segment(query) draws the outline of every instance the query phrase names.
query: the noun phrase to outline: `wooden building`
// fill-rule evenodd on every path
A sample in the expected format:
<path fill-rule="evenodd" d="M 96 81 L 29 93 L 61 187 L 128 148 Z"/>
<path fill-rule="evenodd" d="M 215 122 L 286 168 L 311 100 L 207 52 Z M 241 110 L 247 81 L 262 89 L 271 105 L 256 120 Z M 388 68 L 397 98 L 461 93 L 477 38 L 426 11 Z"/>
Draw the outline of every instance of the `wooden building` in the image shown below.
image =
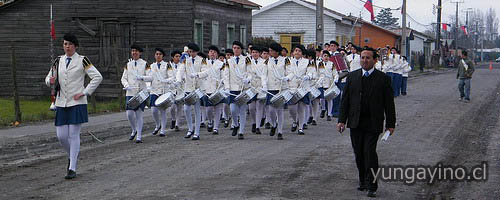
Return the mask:
<path fill-rule="evenodd" d="M 297 44 L 301 44 L 306 45 L 315 44 L 316 40 L 316 4 L 305 0 L 280 0 L 270 5 L 266 6 L 259 10 L 253 13 L 252 32 L 254 37 L 271 37 L 282 45 L 288 49 Z M 324 42 L 329 42 L 335 39 L 340 45 L 345 45 L 350 41 L 355 34 L 354 31 L 351 32 L 354 22 L 351 18 L 325 7 L 323 20 L 324 22 Z"/>
<path fill-rule="evenodd" d="M 363 20 L 357 21 L 362 25 L 356 28 L 356 35 L 353 43 L 361 47 L 368 46 L 374 48 L 384 47 L 387 45 L 394 47 L 394 46 L 399 47 L 400 45 L 400 34 L 391 31 L 384 28 Z"/>
<path fill-rule="evenodd" d="M 122 87 L 119 80 L 124 66 L 130 56 L 129 48 L 134 42 L 146 48 L 143 57 L 148 61 L 153 61 L 153 48 L 162 47 L 169 53 L 175 49 L 181 50 L 187 42 L 197 42 L 204 51 L 211 45 L 227 48 L 235 39 L 246 43 L 250 39 L 252 27 L 252 10 L 259 9 L 259 5 L 247 0 L 165 0 L 157 1 L 137 0 L 133 1 L 125 0 L 116 0 L 112 1 L 102 0 L 15 0 L 0 6 L 0 78 L 0 96 L 10 96 L 12 92 L 13 81 L 11 71 L 11 46 L 15 46 L 19 91 L 21 96 L 36 97 L 48 96 L 49 90 L 44 83 L 44 79 L 49 70 L 50 62 L 50 5 L 53 4 L 53 16 L 57 38 L 54 44 L 56 51 L 55 55 L 62 55 L 62 38 L 65 33 L 71 32 L 78 36 L 80 43 L 79 53 L 89 57 L 105 78 L 96 92 L 97 97 L 115 97 L 120 95 Z"/>

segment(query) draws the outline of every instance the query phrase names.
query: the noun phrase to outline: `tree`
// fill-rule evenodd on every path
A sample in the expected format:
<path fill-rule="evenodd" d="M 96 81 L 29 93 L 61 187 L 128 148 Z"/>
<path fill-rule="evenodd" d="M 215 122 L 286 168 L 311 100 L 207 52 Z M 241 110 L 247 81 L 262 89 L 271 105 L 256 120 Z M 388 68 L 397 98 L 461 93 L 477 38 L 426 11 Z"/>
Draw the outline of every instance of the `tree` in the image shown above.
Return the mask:
<path fill-rule="evenodd" d="M 398 21 L 399 19 L 392 16 L 392 13 L 390 8 L 383 8 L 377 15 L 374 21 L 376 25 L 378 25 L 387 28 L 396 28 L 400 25 L 398 25 Z"/>
<path fill-rule="evenodd" d="M 487 36 L 486 34 L 486 39 L 492 41 L 496 39 L 496 35 L 498 35 L 498 30 L 499 20 L 494 9 L 491 6 L 487 11 L 485 16 L 486 16 L 485 22 L 486 28 L 485 26 L 486 30 Z"/>
<path fill-rule="evenodd" d="M 263 47 L 269 47 L 270 44 L 276 42 L 272 37 L 252 37 L 251 42 L 253 45 Z"/>

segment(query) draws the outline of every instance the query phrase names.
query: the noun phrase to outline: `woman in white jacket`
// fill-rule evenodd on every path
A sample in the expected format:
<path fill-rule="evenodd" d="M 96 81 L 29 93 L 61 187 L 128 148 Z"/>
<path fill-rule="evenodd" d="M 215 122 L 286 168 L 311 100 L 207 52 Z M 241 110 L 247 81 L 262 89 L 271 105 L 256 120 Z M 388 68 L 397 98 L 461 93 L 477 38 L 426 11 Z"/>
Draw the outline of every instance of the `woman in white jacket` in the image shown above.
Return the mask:
<path fill-rule="evenodd" d="M 412 69 L 407 60 L 406 56 L 402 56 L 403 60 L 402 60 L 404 64 L 403 63 L 403 67 L 402 72 L 403 72 L 402 76 L 401 91 L 401 95 L 403 96 L 407 95 L 407 81 L 409 74 L 409 73 Z"/>
<path fill-rule="evenodd" d="M 64 37 L 63 46 L 65 55 L 57 57 L 51 69 L 45 79 L 46 85 L 50 87 L 54 84 L 57 94 L 55 103 L 56 109 L 56 115 L 55 122 L 57 138 L 68 155 L 68 163 L 66 179 L 72 179 L 76 177 L 76 169 L 78 156 L 80 148 L 80 133 L 82 124 L 88 122 L 87 103 L 87 96 L 91 95 L 102 81 L 102 76 L 96 68 L 87 57 L 79 55 L 75 50 L 79 45 L 77 38 L 71 34 L 66 34 Z M 88 85 L 84 88 L 85 75 L 89 76 L 91 80 Z"/>
<path fill-rule="evenodd" d="M 325 100 L 324 96 L 324 92 L 329 88 L 334 86 L 335 82 L 337 82 L 338 78 L 338 73 L 335 67 L 331 61 L 329 61 L 330 53 L 326 50 L 322 52 L 323 60 L 320 64 L 318 68 L 319 68 L 319 71 L 320 77 L 318 81 L 321 86 L 320 90 L 322 94 L 320 95 L 321 100 L 322 110 L 327 110 L 326 115 L 327 113 L 327 120 L 331 122 L 331 118 L 333 115 L 332 111 L 333 105 L 333 99 L 328 101 Z"/>

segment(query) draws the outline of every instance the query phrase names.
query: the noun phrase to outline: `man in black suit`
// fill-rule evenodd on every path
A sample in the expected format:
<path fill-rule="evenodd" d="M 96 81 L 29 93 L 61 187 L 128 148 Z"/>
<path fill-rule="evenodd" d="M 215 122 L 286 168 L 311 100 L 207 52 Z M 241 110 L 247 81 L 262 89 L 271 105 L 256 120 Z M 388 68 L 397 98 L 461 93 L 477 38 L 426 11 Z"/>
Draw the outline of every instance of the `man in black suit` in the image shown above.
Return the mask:
<path fill-rule="evenodd" d="M 378 169 L 378 159 L 376 151 L 377 141 L 380 134 L 384 130 L 383 123 L 385 118 L 386 122 L 385 129 L 390 131 L 391 135 L 394 131 L 396 118 L 393 94 L 390 77 L 386 75 L 382 72 L 374 68 L 375 63 L 378 56 L 375 49 L 365 48 L 361 53 L 361 62 L 362 68 L 349 73 L 347 77 L 347 83 L 344 89 L 344 95 L 341 104 L 340 115 L 338 120 L 337 129 L 341 134 L 344 130 L 346 121 L 351 133 L 351 140 L 354 151 L 357 166 L 359 174 L 359 185 L 358 190 L 363 191 L 368 189 L 368 197 L 376 197 L 377 181 L 374 176 Z"/>

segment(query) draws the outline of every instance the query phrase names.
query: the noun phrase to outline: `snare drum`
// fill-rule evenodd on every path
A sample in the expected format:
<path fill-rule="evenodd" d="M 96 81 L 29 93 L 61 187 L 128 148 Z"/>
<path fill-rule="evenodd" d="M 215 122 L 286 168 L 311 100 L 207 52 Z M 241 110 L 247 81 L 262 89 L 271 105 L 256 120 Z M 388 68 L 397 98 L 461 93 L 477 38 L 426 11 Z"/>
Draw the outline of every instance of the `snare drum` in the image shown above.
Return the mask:
<path fill-rule="evenodd" d="M 333 85 L 333 86 L 329 88 L 324 92 L 324 96 L 325 100 L 329 101 L 337 97 L 340 93 L 340 89 L 335 85 Z"/>
<path fill-rule="evenodd" d="M 178 96 L 177 94 L 174 101 L 176 103 L 174 104 L 182 105 L 184 104 L 184 100 L 185 96 L 184 92 L 179 92 Z"/>
<path fill-rule="evenodd" d="M 213 105 L 216 105 L 222 101 L 227 98 L 227 94 L 225 94 L 222 90 L 218 90 L 216 91 L 209 96 L 208 99 Z"/>
<path fill-rule="evenodd" d="M 149 92 L 145 91 L 147 90 L 142 90 L 134 96 L 127 102 L 127 106 L 132 109 L 134 110 L 139 107 L 142 103 L 146 101 L 149 96 Z"/>
<path fill-rule="evenodd" d="M 156 106 L 157 107 L 164 110 L 171 106 L 175 103 L 175 96 L 172 92 L 168 92 L 157 98 L 157 99 L 154 103 Z"/>
<path fill-rule="evenodd" d="M 313 100 L 321 96 L 321 92 L 318 88 L 314 87 L 312 87 L 311 86 L 310 91 L 311 100 Z"/>
<path fill-rule="evenodd" d="M 288 90 L 284 90 L 282 91 L 273 97 L 271 99 L 271 105 L 276 108 L 280 108 L 284 106 L 286 104 L 293 98 L 293 94 Z"/>
<path fill-rule="evenodd" d="M 294 93 L 292 99 L 291 98 L 290 102 L 292 105 L 297 103 L 307 95 L 308 91 L 306 89 L 302 88 L 298 88 Z"/>
<path fill-rule="evenodd" d="M 184 101 L 185 104 L 188 105 L 193 105 L 197 103 L 204 95 L 202 91 L 200 89 L 196 89 L 196 90 L 192 92 L 185 96 Z"/>
<path fill-rule="evenodd" d="M 241 92 L 238 96 L 235 97 L 235 102 L 238 106 L 242 106 L 242 105 L 246 104 L 254 98 L 257 94 L 255 90 L 251 88 L 250 88 L 246 90 Z"/>

